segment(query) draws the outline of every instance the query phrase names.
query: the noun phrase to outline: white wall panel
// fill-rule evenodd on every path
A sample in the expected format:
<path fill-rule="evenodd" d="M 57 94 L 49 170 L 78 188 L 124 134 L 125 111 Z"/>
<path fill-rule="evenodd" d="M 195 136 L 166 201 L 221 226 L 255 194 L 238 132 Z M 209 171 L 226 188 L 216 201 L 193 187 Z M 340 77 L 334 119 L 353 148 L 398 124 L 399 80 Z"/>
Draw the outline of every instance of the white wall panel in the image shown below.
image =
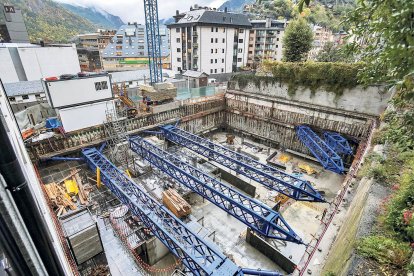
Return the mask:
<path fill-rule="evenodd" d="M 45 82 L 47 89 L 49 100 L 52 107 L 56 108 L 80 104 L 112 98 L 112 91 L 109 76 L 108 75 L 102 76 L 67 80 L 53 81 L 49 82 Z M 95 84 L 101 82 L 107 82 L 107 88 L 103 89 L 97 90 Z"/>
<path fill-rule="evenodd" d="M 33 48 L 20 48 L 18 49 L 21 60 L 26 74 L 27 80 L 38 80 L 45 77 L 58 76 L 64 74 L 75 74 L 81 71 L 76 49 L 75 47 L 35 47 Z"/>
<path fill-rule="evenodd" d="M 59 115 L 62 122 L 64 128 L 66 132 L 70 132 L 89 127 L 100 125 L 106 122 L 106 110 L 115 110 L 114 101 L 106 101 L 90 104 L 62 109 L 59 110 Z"/>
<path fill-rule="evenodd" d="M 0 48 L 0 79 L 1 79 L 3 83 L 8 83 L 17 82 L 19 81 L 18 76 L 14 67 L 8 48 Z"/>

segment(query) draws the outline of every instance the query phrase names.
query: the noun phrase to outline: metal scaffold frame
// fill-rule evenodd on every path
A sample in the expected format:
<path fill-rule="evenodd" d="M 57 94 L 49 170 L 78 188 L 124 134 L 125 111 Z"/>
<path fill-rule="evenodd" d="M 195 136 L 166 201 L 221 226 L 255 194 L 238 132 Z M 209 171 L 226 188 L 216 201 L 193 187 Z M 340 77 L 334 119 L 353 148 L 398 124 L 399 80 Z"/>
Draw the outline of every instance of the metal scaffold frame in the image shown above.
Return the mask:
<path fill-rule="evenodd" d="M 341 154 L 345 154 L 352 155 L 353 151 L 349 144 L 347 140 L 338 133 L 332 132 L 324 132 L 324 137 L 325 143 L 333 149 L 336 153 Z"/>
<path fill-rule="evenodd" d="M 304 125 L 295 127 L 297 135 L 302 142 L 318 160 L 326 170 L 329 170 L 339 174 L 343 174 L 344 170 L 343 162 L 340 156 L 329 146 L 309 127 Z"/>
<path fill-rule="evenodd" d="M 265 237 L 302 244 L 302 241 L 290 227 L 280 214 L 259 201 L 251 198 L 228 186 L 198 169 L 184 162 L 140 137 L 129 138 L 131 149 L 151 164 L 183 185 L 187 187 L 208 200 L 240 221 L 257 233 Z"/>
<path fill-rule="evenodd" d="M 235 275 L 239 270 L 235 264 L 222 253 L 217 250 L 214 246 L 202 240 L 198 235 L 187 228 L 186 225 L 177 218 L 165 207 L 161 205 L 154 199 L 147 194 L 147 192 L 137 185 L 113 164 L 100 152 L 94 148 L 89 149 L 84 149 L 82 153 L 91 170 L 96 171 L 96 168 L 100 168 L 101 178 L 106 185 L 132 213 L 141 219 L 142 221 L 163 244 L 176 256 L 181 259 L 184 265 L 195 275 Z"/>
<path fill-rule="evenodd" d="M 147 43 L 149 60 L 150 78 L 152 84 L 162 82 L 162 71 L 161 48 L 161 41 L 159 33 L 158 7 L 157 0 L 144 0 L 145 22 L 146 26 L 147 38 Z"/>
<path fill-rule="evenodd" d="M 324 200 L 321 194 L 316 190 L 312 186 L 308 181 L 295 177 L 273 167 L 261 163 L 251 158 L 241 154 L 203 138 L 178 128 L 172 125 L 160 127 L 165 138 L 175 143 L 188 148 L 193 151 L 209 159 L 255 181 L 268 188 L 276 191 L 294 199 L 304 201 L 323 202 Z"/>

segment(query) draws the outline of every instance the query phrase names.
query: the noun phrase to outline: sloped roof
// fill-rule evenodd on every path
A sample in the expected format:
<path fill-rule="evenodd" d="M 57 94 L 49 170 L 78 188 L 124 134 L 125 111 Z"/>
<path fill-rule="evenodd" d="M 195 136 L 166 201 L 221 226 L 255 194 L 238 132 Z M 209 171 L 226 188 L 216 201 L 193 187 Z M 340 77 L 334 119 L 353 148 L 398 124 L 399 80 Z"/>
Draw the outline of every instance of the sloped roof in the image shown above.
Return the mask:
<path fill-rule="evenodd" d="M 203 77 L 204 74 L 204 77 L 208 77 L 208 74 L 204 73 L 204 72 L 189 70 L 185 71 L 182 75 L 188 77 L 198 78 Z"/>
<path fill-rule="evenodd" d="M 172 26 L 192 24 L 217 25 L 237 26 L 246 27 L 248 28 L 252 26 L 246 15 L 242 14 L 219 11 L 200 9 L 194 10 L 186 12 L 184 17 L 179 20 L 178 22 L 167 25 Z"/>
<path fill-rule="evenodd" d="M 44 90 L 42 84 L 40 80 L 35 80 L 33 81 L 25 81 L 10 83 L 5 83 L 4 86 L 7 96 L 11 97 L 25 95 L 33 94 L 44 93 Z"/>

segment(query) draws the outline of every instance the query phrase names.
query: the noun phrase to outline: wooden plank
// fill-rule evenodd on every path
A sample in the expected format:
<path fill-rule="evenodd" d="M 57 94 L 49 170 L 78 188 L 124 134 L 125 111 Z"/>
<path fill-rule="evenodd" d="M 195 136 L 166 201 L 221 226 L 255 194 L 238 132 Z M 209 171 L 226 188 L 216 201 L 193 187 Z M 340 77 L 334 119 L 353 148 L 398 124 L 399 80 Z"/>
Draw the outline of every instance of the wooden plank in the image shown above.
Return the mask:
<path fill-rule="evenodd" d="M 77 170 L 72 170 L 72 172 L 67 176 L 56 182 L 56 184 L 59 184 L 70 178 L 74 175 L 80 171 L 82 170 L 79 169 L 75 169 Z"/>

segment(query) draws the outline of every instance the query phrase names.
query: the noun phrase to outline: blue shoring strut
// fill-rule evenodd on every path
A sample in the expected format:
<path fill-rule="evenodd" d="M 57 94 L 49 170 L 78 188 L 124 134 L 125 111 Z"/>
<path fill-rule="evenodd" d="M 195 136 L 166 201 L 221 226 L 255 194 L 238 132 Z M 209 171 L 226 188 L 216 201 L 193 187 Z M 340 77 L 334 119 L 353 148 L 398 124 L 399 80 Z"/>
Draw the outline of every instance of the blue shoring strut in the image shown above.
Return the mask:
<path fill-rule="evenodd" d="M 326 169 L 334 172 L 340 174 L 344 173 L 344 168 L 342 160 L 340 156 L 319 137 L 309 126 L 302 125 L 295 127 L 297 135 L 302 142 L 318 160 L 322 165 Z"/>
<path fill-rule="evenodd" d="M 326 144 L 336 151 L 336 153 L 341 154 L 345 154 L 352 155 L 353 151 L 349 144 L 347 140 L 338 133 L 332 132 L 324 132 L 324 139 Z"/>
<path fill-rule="evenodd" d="M 257 233 L 266 237 L 276 239 L 294 242 L 300 244 L 304 243 L 302 241 L 290 227 L 280 214 L 259 201 L 251 198 L 224 184 L 194 167 L 182 161 L 171 154 L 157 147 L 144 139 L 137 136 L 129 139 L 131 149 L 154 166 L 180 183 L 197 193 L 245 224 Z"/>
<path fill-rule="evenodd" d="M 188 229 L 187 226 L 171 213 L 167 208 L 160 204 L 144 190 L 136 184 L 113 164 L 100 152 L 94 148 L 90 148 L 82 151 L 87 163 L 93 172 L 99 166 L 101 173 L 102 181 L 118 198 L 121 202 L 127 206 L 131 212 L 142 220 L 142 221 L 163 244 L 176 256 L 181 259 L 183 263 L 190 271 L 196 275 L 236 275 L 240 269 L 236 265 L 214 246 L 206 242 L 197 234 Z"/>
<path fill-rule="evenodd" d="M 261 163 L 247 156 L 243 155 L 225 147 L 171 125 L 167 125 L 160 128 L 167 139 L 175 143 L 188 148 L 197 153 L 253 180 L 268 188 L 279 192 L 296 200 L 307 201 L 322 202 L 325 200 L 320 193 L 312 187 L 309 182 L 288 174 L 275 168 Z"/>

